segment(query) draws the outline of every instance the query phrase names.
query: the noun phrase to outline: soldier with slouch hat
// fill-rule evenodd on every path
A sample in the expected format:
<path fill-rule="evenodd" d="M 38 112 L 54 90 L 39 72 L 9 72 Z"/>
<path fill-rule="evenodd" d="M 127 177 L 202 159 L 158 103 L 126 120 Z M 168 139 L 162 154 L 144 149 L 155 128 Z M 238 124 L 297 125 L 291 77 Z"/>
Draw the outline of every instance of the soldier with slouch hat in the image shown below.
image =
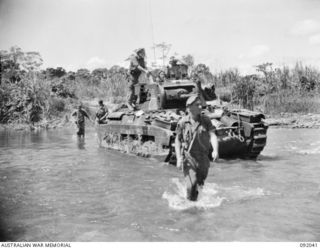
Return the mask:
<path fill-rule="evenodd" d="M 213 148 L 212 155 L 213 160 L 218 159 L 218 140 L 215 133 L 215 129 L 211 122 L 210 118 L 202 113 L 202 108 L 199 96 L 195 95 L 188 98 L 186 105 L 188 115 L 182 118 L 178 123 L 176 131 L 175 148 L 177 160 L 177 167 L 183 170 L 187 186 L 187 198 L 192 201 L 196 201 L 198 197 L 198 186 L 203 186 L 208 174 L 210 163 L 209 154 Z"/>

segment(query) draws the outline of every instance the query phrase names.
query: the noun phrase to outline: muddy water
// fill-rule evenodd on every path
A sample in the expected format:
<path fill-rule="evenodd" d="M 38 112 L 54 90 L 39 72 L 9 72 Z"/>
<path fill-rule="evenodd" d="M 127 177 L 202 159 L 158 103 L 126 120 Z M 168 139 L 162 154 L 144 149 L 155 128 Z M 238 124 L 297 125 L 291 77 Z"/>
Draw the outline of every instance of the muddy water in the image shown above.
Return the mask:
<path fill-rule="evenodd" d="M 70 129 L 29 133 L 13 132 L 0 134 L 0 232 L 1 240 L 24 241 L 306 241 L 320 241 L 320 129 L 269 129 L 267 145 L 257 161 L 234 160 L 230 161 L 220 160 L 211 167 L 208 179 L 197 203 L 185 201 L 184 184 L 181 172 L 170 166 L 148 159 L 141 158 L 99 148 L 93 130 L 89 130 L 85 142 L 79 142 Z"/>

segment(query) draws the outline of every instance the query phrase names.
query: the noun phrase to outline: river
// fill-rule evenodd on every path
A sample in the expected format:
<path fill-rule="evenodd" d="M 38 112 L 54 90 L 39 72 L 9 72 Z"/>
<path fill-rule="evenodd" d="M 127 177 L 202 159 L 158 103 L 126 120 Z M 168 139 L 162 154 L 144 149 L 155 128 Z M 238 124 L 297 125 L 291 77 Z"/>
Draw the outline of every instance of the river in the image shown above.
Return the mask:
<path fill-rule="evenodd" d="M 320 241 L 320 129 L 293 129 L 269 128 L 267 145 L 257 161 L 235 160 L 220 160 L 211 166 L 209 175 L 198 202 L 185 201 L 183 175 L 174 167 L 149 159 L 142 158 L 98 147 L 94 130 L 89 129 L 84 143 L 78 142 L 73 130 L 67 129 L 32 132 L 0 132 L 0 235 L 2 241 L 106 241 L 276 241 Z"/>

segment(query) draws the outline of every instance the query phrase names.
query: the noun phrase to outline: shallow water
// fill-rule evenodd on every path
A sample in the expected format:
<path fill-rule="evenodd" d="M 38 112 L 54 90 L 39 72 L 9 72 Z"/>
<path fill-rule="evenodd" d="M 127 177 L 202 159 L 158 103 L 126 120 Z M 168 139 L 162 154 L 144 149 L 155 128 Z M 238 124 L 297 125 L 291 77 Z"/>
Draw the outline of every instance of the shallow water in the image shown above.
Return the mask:
<path fill-rule="evenodd" d="M 182 173 L 175 168 L 162 163 L 117 152 L 99 148 L 93 130 L 88 131 L 85 142 L 78 142 L 73 130 L 68 129 L 26 133 L 20 132 L 0 133 L 0 203 L 1 223 L 0 232 L 1 240 L 28 241 L 320 241 L 320 129 L 279 129 L 269 128 L 267 145 L 257 161 L 233 160 L 229 161 L 221 160 L 217 163 L 212 164 L 209 175 L 198 202 L 186 202 Z"/>

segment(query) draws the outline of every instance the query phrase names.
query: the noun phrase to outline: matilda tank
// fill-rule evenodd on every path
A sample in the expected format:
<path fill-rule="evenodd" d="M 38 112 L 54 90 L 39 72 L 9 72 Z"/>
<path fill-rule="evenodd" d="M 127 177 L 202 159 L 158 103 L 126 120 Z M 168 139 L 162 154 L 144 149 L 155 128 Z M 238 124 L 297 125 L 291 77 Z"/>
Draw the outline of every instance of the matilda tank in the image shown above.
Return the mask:
<path fill-rule="evenodd" d="M 263 123 L 264 114 L 244 109 L 230 109 L 223 106 L 216 99 L 214 88 L 204 88 L 193 80 L 188 79 L 187 70 L 187 65 L 176 65 L 167 75 L 169 79 L 167 79 L 162 82 L 148 82 L 140 83 L 135 86 L 135 92 L 137 96 L 136 107 L 134 110 L 130 109 L 124 104 L 109 114 L 108 119 L 106 124 L 101 124 L 97 126 L 98 137 L 102 146 L 146 157 L 153 157 L 164 162 L 175 163 L 175 157 L 174 143 L 176 126 L 180 118 L 186 114 L 185 104 L 187 99 L 194 94 L 200 95 L 204 106 L 203 113 L 210 117 L 212 123 L 215 127 L 219 143 L 219 157 L 227 159 L 235 158 L 256 159 L 266 145 L 267 133 L 267 126 Z"/>

